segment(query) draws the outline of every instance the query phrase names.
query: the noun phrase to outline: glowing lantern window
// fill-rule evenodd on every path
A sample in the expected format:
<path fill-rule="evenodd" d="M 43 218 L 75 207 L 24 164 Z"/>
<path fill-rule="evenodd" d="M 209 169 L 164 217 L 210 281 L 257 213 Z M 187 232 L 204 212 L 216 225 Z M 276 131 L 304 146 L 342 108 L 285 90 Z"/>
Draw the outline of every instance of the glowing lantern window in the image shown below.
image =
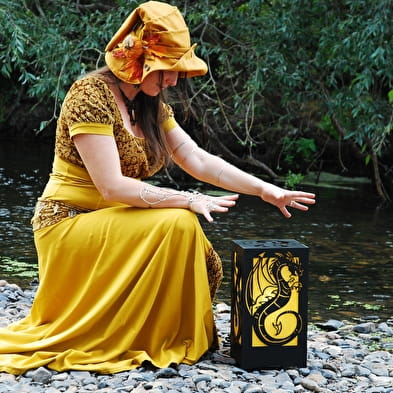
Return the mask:
<path fill-rule="evenodd" d="M 231 322 L 231 353 L 241 368 L 248 369 L 299 367 L 305 367 L 307 358 L 307 289 L 308 247 L 292 239 L 274 240 L 233 240 L 233 246 Z"/>

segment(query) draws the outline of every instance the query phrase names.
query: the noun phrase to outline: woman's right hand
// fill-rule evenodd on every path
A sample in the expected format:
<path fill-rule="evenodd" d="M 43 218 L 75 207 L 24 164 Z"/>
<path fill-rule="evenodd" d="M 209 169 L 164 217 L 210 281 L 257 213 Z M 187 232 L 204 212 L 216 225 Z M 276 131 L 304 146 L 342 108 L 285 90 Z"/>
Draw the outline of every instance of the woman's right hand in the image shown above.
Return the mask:
<path fill-rule="evenodd" d="M 190 210 L 198 214 L 203 215 L 208 222 L 213 222 L 213 217 L 211 216 L 211 212 L 225 213 L 230 209 L 228 208 L 235 206 L 237 200 L 239 196 L 238 194 L 234 194 L 222 196 L 215 197 L 204 194 L 198 193 L 190 193 L 189 200 L 189 206 Z"/>

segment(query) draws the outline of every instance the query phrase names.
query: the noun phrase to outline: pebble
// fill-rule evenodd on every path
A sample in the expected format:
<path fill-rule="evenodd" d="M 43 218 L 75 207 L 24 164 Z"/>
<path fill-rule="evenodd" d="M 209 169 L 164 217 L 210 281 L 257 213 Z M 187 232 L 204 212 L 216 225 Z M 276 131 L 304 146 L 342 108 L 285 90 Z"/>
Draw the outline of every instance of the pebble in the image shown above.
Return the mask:
<path fill-rule="evenodd" d="M 308 326 L 308 344 L 307 367 L 276 370 L 244 370 L 238 367 L 235 360 L 230 356 L 230 306 L 220 303 L 215 306 L 216 323 L 220 340 L 220 347 L 216 352 L 207 354 L 196 364 L 192 366 L 183 364 L 161 369 L 146 366 L 133 370 L 110 375 L 103 375 L 86 371 L 55 372 L 44 367 L 29 371 L 22 375 L 18 376 L 0 372 L 0 393 L 128 393 L 192 393 L 196 392 L 225 393 L 305 393 L 309 392 L 326 393 L 393 393 L 393 320 L 382 321 L 376 316 L 363 318 L 359 323 L 333 320 Z M 0 279 L 0 328 L 24 317 L 29 312 L 37 285 L 24 291 L 16 285 Z"/>

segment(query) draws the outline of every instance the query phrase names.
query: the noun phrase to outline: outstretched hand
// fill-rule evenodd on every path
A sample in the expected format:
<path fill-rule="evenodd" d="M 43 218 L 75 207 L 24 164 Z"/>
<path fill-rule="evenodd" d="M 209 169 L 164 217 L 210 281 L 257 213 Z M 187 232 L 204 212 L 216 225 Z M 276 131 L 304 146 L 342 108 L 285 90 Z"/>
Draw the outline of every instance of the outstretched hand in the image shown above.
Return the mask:
<path fill-rule="evenodd" d="M 208 222 L 214 222 L 210 212 L 216 212 L 221 213 L 228 212 L 229 208 L 235 206 L 237 198 L 238 200 L 239 195 L 237 194 L 228 195 L 216 197 L 198 193 L 192 198 L 189 203 L 191 210 L 196 213 L 201 214 L 205 217 Z"/>
<path fill-rule="evenodd" d="M 307 205 L 311 205 L 315 204 L 315 194 L 301 191 L 290 191 L 279 187 L 269 183 L 265 183 L 261 195 L 260 195 L 263 200 L 279 208 L 282 213 L 286 218 L 290 218 L 292 216 L 286 207 L 289 207 L 304 211 L 309 210 Z M 189 200 L 190 209 L 196 213 L 201 214 L 205 217 L 208 222 L 214 221 L 211 215 L 212 212 L 223 213 L 228 211 L 230 207 L 234 207 L 239 196 L 238 194 L 227 195 L 218 197 L 209 196 L 205 194 L 195 193 Z"/>
<path fill-rule="evenodd" d="M 308 211 L 308 206 L 306 205 L 311 205 L 315 204 L 315 194 L 306 192 L 298 191 L 290 191 L 268 183 L 265 183 L 261 197 L 265 201 L 277 207 L 287 219 L 292 216 L 287 207 L 298 209 L 304 211 Z"/>

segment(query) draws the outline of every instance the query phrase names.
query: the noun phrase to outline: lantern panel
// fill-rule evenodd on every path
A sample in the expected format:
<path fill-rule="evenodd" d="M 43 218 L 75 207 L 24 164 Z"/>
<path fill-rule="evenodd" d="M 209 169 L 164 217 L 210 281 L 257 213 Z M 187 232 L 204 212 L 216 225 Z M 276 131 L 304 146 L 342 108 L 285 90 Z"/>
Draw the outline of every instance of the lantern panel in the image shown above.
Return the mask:
<path fill-rule="evenodd" d="M 273 239 L 269 240 L 233 240 L 231 323 L 231 354 L 235 359 L 240 367 L 246 369 L 300 367 L 306 367 L 307 349 L 307 310 L 308 262 L 308 247 L 292 239 Z"/>

